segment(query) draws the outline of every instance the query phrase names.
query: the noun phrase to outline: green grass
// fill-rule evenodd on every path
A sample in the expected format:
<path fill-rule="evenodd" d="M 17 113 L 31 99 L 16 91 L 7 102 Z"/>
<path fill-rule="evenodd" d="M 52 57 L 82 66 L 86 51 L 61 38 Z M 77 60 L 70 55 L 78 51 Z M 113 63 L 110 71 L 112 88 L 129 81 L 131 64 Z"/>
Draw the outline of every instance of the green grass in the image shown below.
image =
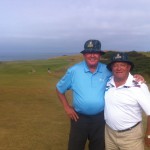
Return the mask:
<path fill-rule="evenodd" d="M 55 90 L 55 86 L 57 82 L 60 78 L 65 72 L 68 67 L 82 59 L 81 55 L 76 56 L 65 56 L 48 60 L 25 61 L 13 62 L 1 62 L 0 65 L 0 150 L 67 150 L 67 145 L 69 130 L 69 120 L 66 115 L 56 95 Z M 49 67 L 52 73 L 46 72 Z M 67 94 L 70 100 L 70 93 Z"/>
<path fill-rule="evenodd" d="M 57 59 L 44 60 L 32 61 L 8 62 L 4 62 L 0 63 L 0 84 L 1 82 L 0 91 L 0 141 L 0 150 L 67 150 L 67 145 L 69 130 L 69 120 L 66 116 L 58 99 L 55 92 L 55 86 L 57 82 L 62 75 L 70 65 L 76 61 L 80 57 L 74 58 L 66 56 Z M 48 69 L 49 67 L 52 73 L 48 73 Z"/>

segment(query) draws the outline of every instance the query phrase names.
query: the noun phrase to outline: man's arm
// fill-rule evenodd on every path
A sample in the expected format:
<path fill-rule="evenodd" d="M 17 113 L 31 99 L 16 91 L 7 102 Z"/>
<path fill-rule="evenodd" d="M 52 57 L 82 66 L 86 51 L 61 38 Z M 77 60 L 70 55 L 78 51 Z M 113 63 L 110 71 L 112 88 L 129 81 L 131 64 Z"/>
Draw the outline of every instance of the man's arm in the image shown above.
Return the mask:
<path fill-rule="evenodd" d="M 70 105 L 68 102 L 66 97 L 65 94 L 60 93 L 56 87 L 56 92 L 60 101 L 62 104 L 66 113 L 69 117 L 69 118 L 75 120 L 76 122 L 79 118 L 73 107 L 71 106 Z"/>
<path fill-rule="evenodd" d="M 145 142 L 146 146 L 150 147 L 150 137 L 148 139 L 148 134 L 150 136 L 150 116 L 148 116 L 147 119 L 147 127 L 145 135 Z"/>

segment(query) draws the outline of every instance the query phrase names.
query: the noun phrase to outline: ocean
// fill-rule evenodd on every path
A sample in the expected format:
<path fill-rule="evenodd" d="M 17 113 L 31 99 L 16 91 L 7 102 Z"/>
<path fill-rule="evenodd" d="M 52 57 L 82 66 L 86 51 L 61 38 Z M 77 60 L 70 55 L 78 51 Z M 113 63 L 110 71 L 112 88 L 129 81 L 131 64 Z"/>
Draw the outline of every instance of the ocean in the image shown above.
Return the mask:
<path fill-rule="evenodd" d="M 12 52 L 14 53 L 10 52 L 0 52 L 0 59 L 1 63 L 3 61 L 13 61 L 28 60 L 38 60 L 47 59 L 60 56 L 67 55 L 73 55 L 78 53 L 70 52 L 61 52 L 57 53 L 51 52 L 46 52 L 42 51 L 44 52 Z"/>

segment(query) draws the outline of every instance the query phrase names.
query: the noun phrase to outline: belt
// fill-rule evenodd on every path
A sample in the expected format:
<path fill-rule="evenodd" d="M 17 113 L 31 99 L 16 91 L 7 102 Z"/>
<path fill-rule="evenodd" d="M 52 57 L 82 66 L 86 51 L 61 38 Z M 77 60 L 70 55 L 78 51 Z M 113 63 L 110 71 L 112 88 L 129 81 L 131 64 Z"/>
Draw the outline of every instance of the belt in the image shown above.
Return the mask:
<path fill-rule="evenodd" d="M 129 128 L 122 130 L 116 130 L 119 132 L 123 132 L 128 131 L 132 129 L 137 126 L 140 122 L 137 123 L 133 126 Z"/>

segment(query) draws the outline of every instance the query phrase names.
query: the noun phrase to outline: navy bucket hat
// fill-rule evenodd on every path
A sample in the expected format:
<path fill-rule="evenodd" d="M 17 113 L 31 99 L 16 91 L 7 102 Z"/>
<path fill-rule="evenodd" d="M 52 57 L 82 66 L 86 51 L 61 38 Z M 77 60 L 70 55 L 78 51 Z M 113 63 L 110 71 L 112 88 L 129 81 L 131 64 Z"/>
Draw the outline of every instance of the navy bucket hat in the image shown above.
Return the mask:
<path fill-rule="evenodd" d="M 111 62 L 108 64 L 107 65 L 108 70 L 112 71 L 111 67 L 113 63 L 118 62 L 124 62 L 128 63 L 131 67 L 130 71 L 133 70 L 134 66 L 134 64 L 130 61 L 129 61 L 127 53 L 121 52 L 117 52 L 119 53 L 114 54 L 111 59 Z"/>
<path fill-rule="evenodd" d="M 101 51 L 101 42 L 97 40 L 89 40 L 85 42 L 84 46 L 84 50 L 80 52 L 83 54 L 88 53 L 100 53 L 101 55 L 105 54 L 105 52 Z"/>

